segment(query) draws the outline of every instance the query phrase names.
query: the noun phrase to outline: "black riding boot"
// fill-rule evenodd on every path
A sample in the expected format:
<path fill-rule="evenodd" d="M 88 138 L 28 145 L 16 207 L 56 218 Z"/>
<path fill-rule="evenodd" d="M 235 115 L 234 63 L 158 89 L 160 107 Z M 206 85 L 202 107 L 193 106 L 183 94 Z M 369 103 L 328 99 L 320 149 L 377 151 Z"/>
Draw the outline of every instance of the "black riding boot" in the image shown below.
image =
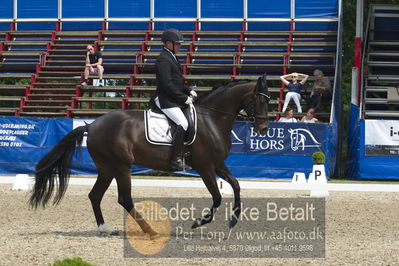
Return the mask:
<path fill-rule="evenodd" d="M 189 170 L 192 168 L 191 167 L 185 164 L 184 155 L 184 141 L 185 131 L 182 126 L 178 125 L 172 142 L 173 148 L 172 146 L 173 151 L 172 162 L 172 166 L 173 170 L 180 171 L 184 171 Z"/>

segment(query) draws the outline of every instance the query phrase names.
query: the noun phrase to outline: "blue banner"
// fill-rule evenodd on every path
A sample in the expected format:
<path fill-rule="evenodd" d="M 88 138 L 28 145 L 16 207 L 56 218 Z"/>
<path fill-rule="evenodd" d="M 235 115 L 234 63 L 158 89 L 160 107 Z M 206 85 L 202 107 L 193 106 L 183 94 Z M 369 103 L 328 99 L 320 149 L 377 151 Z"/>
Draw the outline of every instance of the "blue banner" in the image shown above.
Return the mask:
<path fill-rule="evenodd" d="M 254 132 L 254 128 L 246 122 L 236 122 L 232 132 L 232 146 L 231 153 L 247 153 L 252 154 L 275 155 L 304 156 L 311 156 L 315 151 L 324 151 L 326 131 L 326 124 L 287 123 L 270 123 L 268 131 L 265 135 L 259 135 Z"/>
<path fill-rule="evenodd" d="M 314 151 L 323 151 L 327 154 L 332 151 L 325 150 L 328 142 L 328 135 L 329 124 L 280 123 L 276 122 L 270 122 L 268 132 L 264 135 L 257 135 L 249 122 L 237 121 L 231 133 L 232 146 L 230 155 L 226 160 L 226 164 L 234 176 L 241 178 L 291 178 L 293 173 L 298 171 L 311 172 L 312 163 L 311 156 Z M 36 118 L 2 117 L 0 121 L 0 174 L 17 174 L 22 173 L 33 174 L 38 161 L 48 152 L 71 130 L 86 123 L 90 124 L 94 119 L 50 119 Z M 77 149 L 73 157 L 71 173 L 76 174 L 95 175 L 97 171 L 86 147 L 85 137 L 82 149 Z M 144 173 L 152 170 L 136 166 L 132 168 L 132 174 Z"/>

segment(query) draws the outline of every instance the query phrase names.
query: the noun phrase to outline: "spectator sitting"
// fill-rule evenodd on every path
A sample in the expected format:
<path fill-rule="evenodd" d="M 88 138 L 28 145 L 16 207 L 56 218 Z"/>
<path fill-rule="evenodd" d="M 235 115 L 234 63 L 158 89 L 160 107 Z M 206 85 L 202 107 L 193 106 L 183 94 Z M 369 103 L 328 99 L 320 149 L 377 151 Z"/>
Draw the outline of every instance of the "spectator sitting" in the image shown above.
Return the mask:
<path fill-rule="evenodd" d="M 83 86 L 87 86 L 87 85 L 89 74 L 98 74 L 99 80 L 99 85 L 100 87 L 104 86 L 103 75 L 104 69 L 102 65 L 102 56 L 100 52 L 94 50 L 93 46 L 88 44 L 87 49 L 86 60 L 86 64 L 84 74 L 84 81 L 80 84 Z"/>
<path fill-rule="evenodd" d="M 310 95 L 310 107 L 316 110 L 317 111 L 321 108 L 322 101 L 327 102 L 331 99 L 331 85 L 330 80 L 326 77 L 324 77 L 324 73 L 320 70 L 316 69 L 313 73 L 315 77 L 315 81 Z"/>
<path fill-rule="evenodd" d="M 291 100 L 292 97 L 297 107 L 297 111 L 302 114 L 302 109 L 300 103 L 301 95 L 300 93 L 302 86 L 307 80 L 309 76 L 308 75 L 295 72 L 287 75 L 280 76 L 281 81 L 287 86 L 288 90 L 287 94 L 286 95 L 283 108 L 284 113 L 288 105 Z M 298 81 L 299 76 L 300 76 L 304 77 L 303 78 L 299 83 Z M 287 76 L 291 78 L 291 82 L 290 82 L 286 80 Z"/>
<path fill-rule="evenodd" d="M 285 111 L 284 113 L 285 117 L 281 117 L 279 120 L 279 122 L 292 122 L 296 123 L 298 119 L 294 118 L 294 113 L 293 109 L 288 107 Z"/>
<path fill-rule="evenodd" d="M 303 116 L 301 120 L 300 121 L 300 122 L 309 123 L 316 123 L 320 121 L 316 118 L 315 117 L 315 110 L 312 108 L 310 108 L 307 112 L 305 116 Z"/>

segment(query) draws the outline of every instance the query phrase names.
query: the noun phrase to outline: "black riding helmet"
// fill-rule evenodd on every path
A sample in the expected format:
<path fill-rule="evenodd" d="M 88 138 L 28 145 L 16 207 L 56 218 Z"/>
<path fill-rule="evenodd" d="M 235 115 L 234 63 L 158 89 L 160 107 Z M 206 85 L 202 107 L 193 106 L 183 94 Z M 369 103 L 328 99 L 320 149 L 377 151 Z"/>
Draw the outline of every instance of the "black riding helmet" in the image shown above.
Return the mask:
<path fill-rule="evenodd" d="M 184 41 L 183 35 L 176 29 L 172 28 L 168 29 L 166 29 L 163 33 L 161 37 L 162 42 L 170 41 L 178 43 L 183 43 Z"/>

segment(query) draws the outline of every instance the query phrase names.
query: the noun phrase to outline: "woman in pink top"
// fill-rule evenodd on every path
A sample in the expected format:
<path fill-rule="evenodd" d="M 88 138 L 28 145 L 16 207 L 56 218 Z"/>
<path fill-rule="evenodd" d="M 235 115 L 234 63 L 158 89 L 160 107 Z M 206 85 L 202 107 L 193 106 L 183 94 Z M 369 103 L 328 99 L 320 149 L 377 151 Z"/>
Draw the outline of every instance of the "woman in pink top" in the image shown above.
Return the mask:
<path fill-rule="evenodd" d="M 315 123 L 319 122 L 317 118 L 315 118 L 315 110 L 312 108 L 310 108 L 307 112 L 305 116 L 303 116 L 301 120 L 300 121 L 300 122 L 309 123 Z"/>

